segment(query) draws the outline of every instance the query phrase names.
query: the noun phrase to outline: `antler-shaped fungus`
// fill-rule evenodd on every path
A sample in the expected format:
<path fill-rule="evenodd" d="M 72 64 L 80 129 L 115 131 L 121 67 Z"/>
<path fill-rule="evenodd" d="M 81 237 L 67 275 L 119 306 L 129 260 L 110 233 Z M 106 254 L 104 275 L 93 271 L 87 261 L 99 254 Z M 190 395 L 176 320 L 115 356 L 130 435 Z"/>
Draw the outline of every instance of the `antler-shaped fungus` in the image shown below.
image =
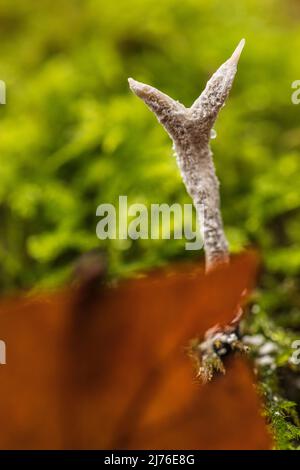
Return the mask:
<path fill-rule="evenodd" d="M 220 206 L 219 182 L 216 175 L 210 145 L 211 132 L 219 111 L 223 107 L 232 85 L 237 69 L 239 58 L 245 43 L 243 38 L 232 55 L 215 73 L 208 82 L 203 92 L 190 108 L 186 107 L 155 88 L 129 78 L 130 89 L 145 102 L 148 107 L 152 110 L 171 138 L 173 142 L 178 165 L 187 191 L 191 197 L 197 212 L 203 237 L 206 260 L 206 267 L 208 271 L 218 264 L 229 262 L 228 244 L 224 232 Z"/>

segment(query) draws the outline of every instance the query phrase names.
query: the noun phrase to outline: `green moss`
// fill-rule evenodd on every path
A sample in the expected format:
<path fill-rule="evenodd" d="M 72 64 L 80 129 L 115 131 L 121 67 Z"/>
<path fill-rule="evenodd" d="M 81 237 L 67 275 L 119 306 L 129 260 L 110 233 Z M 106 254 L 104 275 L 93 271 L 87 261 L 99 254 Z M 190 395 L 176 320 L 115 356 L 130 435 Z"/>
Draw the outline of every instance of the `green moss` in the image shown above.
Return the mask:
<path fill-rule="evenodd" d="M 300 365 L 295 365 L 291 360 L 294 350 L 292 347 L 293 341 L 297 338 L 296 334 L 277 326 L 264 311 L 256 309 L 259 305 L 255 304 L 256 308 L 252 309 L 256 313 L 248 318 L 246 324 L 246 331 L 251 334 L 250 339 L 255 340 L 257 334 L 263 340 L 262 344 L 251 346 L 251 353 L 253 360 L 258 382 L 258 388 L 262 396 L 264 405 L 264 414 L 274 437 L 275 444 L 275 448 L 282 450 L 289 449 L 300 449 L 300 417 L 299 413 L 300 407 L 300 388 L 298 384 L 300 373 Z M 297 403 L 289 398 L 291 397 L 297 397 Z M 266 358 L 273 360 L 264 364 Z M 270 352 L 268 354 L 266 346 L 267 344 Z"/>

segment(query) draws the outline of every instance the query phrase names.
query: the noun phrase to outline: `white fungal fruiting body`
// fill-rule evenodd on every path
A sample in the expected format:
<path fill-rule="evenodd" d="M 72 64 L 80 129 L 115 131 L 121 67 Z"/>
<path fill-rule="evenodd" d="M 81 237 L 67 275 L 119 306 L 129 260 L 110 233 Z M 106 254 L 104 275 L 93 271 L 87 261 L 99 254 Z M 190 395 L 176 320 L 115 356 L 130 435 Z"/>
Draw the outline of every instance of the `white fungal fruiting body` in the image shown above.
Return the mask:
<path fill-rule="evenodd" d="M 237 64 L 245 41 L 242 40 L 230 58 L 217 71 L 208 82 L 204 91 L 191 107 L 187 108 L 155 88 L 129 78 L 129 85 L 133 92 L 142 99 L 155 114 L 160 122 L 164 127 L 173 141 L 177 161 L 183 181 L 197 211 L 203 238 L 206 258 L 206 264 L 208 271 L 217 264 L 228 262 L 229 258 L 227 241 L 224 232 L 220 208 L 219 182 L 216 175 L 210 147 L 211 132 L 219 111 L 223 107 L 232 85 L 237 68 Z"/>

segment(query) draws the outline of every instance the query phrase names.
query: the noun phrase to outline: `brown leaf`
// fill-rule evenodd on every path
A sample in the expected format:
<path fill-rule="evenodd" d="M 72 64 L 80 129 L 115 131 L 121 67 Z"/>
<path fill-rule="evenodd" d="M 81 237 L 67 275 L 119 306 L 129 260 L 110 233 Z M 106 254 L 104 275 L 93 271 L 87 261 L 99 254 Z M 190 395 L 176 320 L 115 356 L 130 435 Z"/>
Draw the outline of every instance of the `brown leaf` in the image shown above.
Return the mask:
<path fill-rule="evenodd" d="M 0 447 L 12 449 L 53 448 L 163 448 L 225 449 L 268 448 L 272 445 L 260 412 L 260 404 L 253 385 L 253 378 L 245 361 L 234 359 L 228 367 L 227 375 L 204 387 L 195 383 L 191 361 L 184 350 L 191 338 L 203 335 L 205 331 L 216 323 L 227 323 L 232 319 L 244 290 L 250 290 L 253 285 L 257 263 L 254 253 L 247 253 L 234 259 L 229 267 L 221 267 L 207 276 L 199 266 L 187 266 L 121 283 L 118 287 L 102 287 L 90 289 L 85 285 L 56 294 L 2 301 L 0 308 L 0 333 L 7 346 L 7 364 L 0 367 L 1 380 L 0 399 L 0 421 L 5 424 L 0 431 Z"/>

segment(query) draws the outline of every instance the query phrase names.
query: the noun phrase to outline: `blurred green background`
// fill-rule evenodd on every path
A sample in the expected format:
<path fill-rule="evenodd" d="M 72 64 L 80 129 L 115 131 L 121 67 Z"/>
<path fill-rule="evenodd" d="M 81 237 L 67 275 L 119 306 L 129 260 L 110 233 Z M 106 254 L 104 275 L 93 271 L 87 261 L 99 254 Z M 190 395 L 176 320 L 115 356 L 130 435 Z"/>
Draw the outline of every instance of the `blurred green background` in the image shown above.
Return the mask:
<path fill-rule="evenodd" d="M 184 251 L 184 241 L 174 240 L 122 242 L 115 240 L 103 242 L 96 238 L 96 207 L 103 202 L 117 203 L 119 195 L 128 195 L 129 202 L 157 203 L 189 202 L 173 157 L 169 138 L 150 112 L 128 89 L 127 77 L 131 76 L 159 88 L 189 106 L 203 89 L 208 78 L 230 55 L 242 37 L 247 40 L 231 94 L 216 123 L 217 139 L 212 141 L 218 175 L 221 181 L 222 210 L 227 234 L 233 253 L 250 244 L 261 252 L 263 268 L 256 297 L 258 303 L 253 312 L 263 312 L 277 324 L 298 331 L 300 327 L 300 301 L 299 284 L 300 262 L 300 106 L 291 104 L 292 82 L 300 78 L 300 3 L 296 0 L 209 0 L 120 0 L 113 2 L 98 0 L 41 0 L 0 0 L 0 79 L 7 83 L 7 104 L 0 107 L 0 288 L 2 292 L 35 287 L 55 287 L 65 282 L 78 255 L 92 249 L 103 248 L 108 252 L 112 276 L 126 276 L 135 271 L 161 265 L 180 258 L 198 258 L 200 253 Z"/>
<path fill-rule="evenodd" d="M 284 322 L 298 322 L 300 301 L 297 286 L 300 268 L 299 219 L 300 195 L 300 107 L 291 103 L 291 83 L 300 77 L 299 53 L 300 45 L 300 6 L 298 1 L 260 0 L 233 1 L 171 0 L 119 0 L 113 3 L 96 0 L 44 0 L 38 4 L 33 0 L 0 0 L 0 79 L 7 83 L 7 104 L 0 106 L 0 285 L 2 291 L 35 286 L 57 286 L 67 278 L 73 262 L 82 252 L 101 247 L 109 252 L 111 274 L 119 276 L 184 257 L 198 257 L 199 253 L 184 251 L 184 241 L 172 240 L 123 242 L 116 240 L 105 242 L 96 239 L 96 207 L 103 202 L 117 203 L 119 194 L 127 194 L 130 202 L 189 202 L 173 157 L 169 138 L 146 108 L 128 89 L 127 76 L 152 84 L 188 105 L 198 96 L 210 75 L 225 61 L 243 36 L 247 41 L 231 95 L 216 124 L 217 139 L 212 142 L 217 170 L 221 183 L 223 217 L 232 252 L 250 244 L 261 250 L 266 270 L 261 282 L 265 289 L 264 300 L 266 307 L 279 315 L 284 313 Z"/>

